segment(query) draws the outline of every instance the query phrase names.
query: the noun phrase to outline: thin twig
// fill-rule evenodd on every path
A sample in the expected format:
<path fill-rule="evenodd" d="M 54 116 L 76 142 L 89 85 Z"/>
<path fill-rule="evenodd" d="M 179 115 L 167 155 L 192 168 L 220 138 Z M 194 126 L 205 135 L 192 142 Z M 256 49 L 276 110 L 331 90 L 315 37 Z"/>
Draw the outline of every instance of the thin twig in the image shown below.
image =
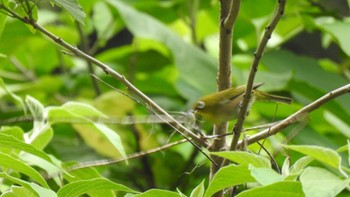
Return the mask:
<path fill-rule="evenodd" d="M 89 51 L 89 45 L 88 38 L 82 27 L 82 25 L 78 22 L 76 22 L 76 24 L 79 34 L 81 42 L 81 46 L 84 52 L 90 55 L 92 55 Z M 96 96 L 98 96 L 101 94 L 101 90 L 95 78 L 91 76 L 90 76 L 94 91 L 95 91 Z M 90 74 L 94 75 L 95 73 L 94 67 L 93 66 L 91 62 L 86 60 L 87 66 Z"/>
<path fill-rule="evenodd" d="M 276 104 L 276 106 L 274 114 L 272 121 L 273 123 L 274 121 L 274 117 L 275 119 L 278 109 L 278 104 Z M 265 146 L 263 146 L 267 138 L 264 138 L 263 142 L 262 142 L 260 147 L 262 148 Z M 261 149 L 259 149 L 258 154 L 260 154 Z"/>
<path fill-rule="evenodd" d="M 95 167 L 113 164 L 118 163 L 132 159 L 143 157 L 143 156 L 158 152 L 159 152 L 177 145 L 187 142 L 186 138 L 181 140 L 177 141 L 165 144 L 165 145 L 151 149 L 146 151 L 142 151 L 128 155 L 129 156 L 119 158 L 117 159 L 109 159 L 94 161 L 81 163 L 71 167 L 67 168 L 66 171 L 71 171 L 89 167 Z"/>
<path fill-rule="evenodd" d="M 26 79 L 27 80 L 33 81 L 37 79 L 36 78 L 35 74 L 31 71 L 26 69 L 24 65 L 15 57 L 14 56 L 10 56 L 9 60 L 16 69 L 21 72 Z"/>
<path fill-rule="evenodd" d="M 154 153 L 159 152 L 177 145 L 187 142 L 186 138 L 181 140 L 177 141 L 158 147 L 145 151 L 143 151 L 131 154 L 125 157 L 123 157 L 116 159 L 106 159 L 80 163 L 79 164 L 68 167 L 60 172 L 58 172 L 54 174 L 49 174 L 46 179 L 49 179 L 55 177 L 64 172 L 68 172 L 85 168 L 102 166 L 114 164 L 133 159 L 142 157 L 146 155 Z"/>

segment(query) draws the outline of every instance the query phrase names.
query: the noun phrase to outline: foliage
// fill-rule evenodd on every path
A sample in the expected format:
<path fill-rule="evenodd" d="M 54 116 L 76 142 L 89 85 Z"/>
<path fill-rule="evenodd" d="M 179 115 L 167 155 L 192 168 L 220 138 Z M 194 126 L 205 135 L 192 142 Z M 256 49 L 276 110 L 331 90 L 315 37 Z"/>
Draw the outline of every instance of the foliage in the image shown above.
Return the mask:
<path fill-rule="evenodd" d="M 0 137 L 0 191 L 2 196 L 76 196 L 84 194 L 96 196 L 211 196 L 221 190 L 227 191 L 235 185 L 238 196 L 349 196 L 349 160 L 350 114 L 349 95 L 342 96 L 324 105 L 315 111 L 300 118 L 299 122 L 264 140 L 264 146 L 275 159 L 278 165 L 271 165 L 268 154 L 260 152 L 261 147 L 257 144 L 248 145 L 250 152 L 232 151 L 214 152 L 210 154 L 228 159 L 232 164 L 222 168 L 208 181 L 209 161 L 189 143 L 183 143 L 165 150 L 134 159 L 105 166 L 75 168 L 86 161 L 121 158 L 133 153 L 150 150 L 165 144 L 179 140 L 181 136 L 171 134 L 174 130 L 165 124 L 112 125 L 97 121 L 112 117 L 145 115 L 151 113 L 147 104 L 133 94 L 117 92 L 92 77 L 91 73 L 121 91 L 128 92 L 122 84 L 89 63 L 43 35 L 31 25 L 36 22 L 57 36 L 103 62 L 122 74 L 145 94 L 168 111 L 185 111 L 200 97 L 214 91 L 216 86 L 219 21 L 219 1 L 177 0 L 161 1 L 89 0 L 62 0 L 42 1 L 20 0 L 0 0 Z M 291 105 L 277 105 L 273 103 L 254 103 L 244 127 L 260 125 L 284 118 L 328 92 L 349 82 L 350 52 L 348 35 L 350 24 L 342 10 L 350 5 L 341 3 L 321 1 L 302 0 L 298 1 L 287 1 L 286 10 L 271 38 L 259 66 L 256 81 L 265 83 L 261 90 L 292 97 L 295 102 Z M 246 82 L 254 52 L 278 1 L 266 0 L 262 3 L 256 0 L 244 0 L 233 33 L 232 80 L 235 86 Z M 210 135 L 211 125 L 204 124 L 203 129 Z M 247 131 L 245 135 L 254 135 L 258 130 Z"/>

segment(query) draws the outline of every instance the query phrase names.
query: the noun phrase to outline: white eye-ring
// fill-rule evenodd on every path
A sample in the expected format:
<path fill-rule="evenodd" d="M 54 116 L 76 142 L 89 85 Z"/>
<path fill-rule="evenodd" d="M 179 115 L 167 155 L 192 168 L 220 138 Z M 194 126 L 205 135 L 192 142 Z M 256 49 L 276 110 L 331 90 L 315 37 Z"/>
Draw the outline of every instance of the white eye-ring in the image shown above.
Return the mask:
<path fill-rule="evenodd" d="M 197 104 L 196 109 L 203 109 L 205 107 L 205 103 L 202 101 L 198 101 Z"/>

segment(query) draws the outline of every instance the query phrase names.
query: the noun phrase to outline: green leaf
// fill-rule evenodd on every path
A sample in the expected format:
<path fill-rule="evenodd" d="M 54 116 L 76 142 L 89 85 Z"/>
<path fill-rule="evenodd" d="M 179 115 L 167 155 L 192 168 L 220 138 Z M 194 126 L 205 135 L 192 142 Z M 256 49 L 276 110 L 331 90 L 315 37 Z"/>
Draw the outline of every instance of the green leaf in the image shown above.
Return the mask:
<path fill-rule="evenodd" d="M 149 190 L 141 194 L 134 195 L 133 197 L 157 197 L 161 196 L 172 197 L 181 197 L 181 195 L 175 192 L 168 191 L 164 190 L 156 189 L 153 189 Z"/>
<path fill-rule="evenodd" d="M 259 187 L 244 191 L 236 196 L 239 197 L 270 197 L 274 196 L 279 197 L 303 197 L 305 196 L 302 190 L 302 188 L 300 182 L 286 181 L 282 181 L 284 182 L 278 182 L 270 185 Z"/>
<path fill-rule="evenodd" d="M 102 1 L 99 1 L 94 4 L 93 11 L 93 15 L 92 19 L 97 33 L 98 41 L 104 45 L 113 34 L 114 29 L 116 29 L 112 27 L 115 25 L 116 21 L 115 22 L 112 14 L 109 8 L 106 4 L 106 3 Z"/>
<path fill-rule="evenodd" d="M 44 106 L 37 100 L 34 98 L 30 96 L 26 96 L 26 97 L 25 101 L 34 119 L 33 129 L 30 133 L 26 133 L 26 135 L 28 135 L 27 143 L 31 144 L 35 147 L 39 149 L 43 149 L 51 140 L 53 136 L 53 132 L 49 125 L 46 123 L 45 119 L 46 115 Z"/>
<path fill-rule="evenodd" d="M 113 190 L 126 192 L 133 193 L 137 193 L 137 191 L 131 189 L 123 185 L 115 183 L 104 178 L 94 178 L 96 179 L 84 180 L 76 181 L 68 184 L 59 189 L 57 193 L 59 197 L 66 197 L 77 196 L 98 190 Z"/>
<path fill-rule="evenodd" d="M 306 196 L 311 197 L 321 197 L 336 196 L 348 186 L 350 182 L 350 178 L 344 179 L 346 180 L 341 179 L 335 175 L 324 169 L 316 167 L 309 167 L 304 170 L 300 177 L 300 181 L 302 185 L 303 190 Z"/>
<path fill-rule="evenodd" d="M 287 72 L 293 71 L 294 75 L 289 84 L 294 94 L 297 94 L 299 102 L 308 103 L 318 98 L 328 92 L 342 86 L 349 83 L 337 74 L 328 72 L 322 69 L 317 60 L 309 57 L 305 57 L 291 53 L 291 52 L 281 50 L 279 51 L 271 51 L 265 54 L 262 60 L 263 64 L 267 67 L 270 72 L 279 75 L 284 74 Z M 322 107 L 326 109 L 346 122 L 350 119 L 350 106 L 347 97 L 342 96 Z"/>
<path fill-rule="evenodd" d="M 21 141 L 24 141 L 24 136 L 23 138 L 24 133 L 23 129 L 21 127 L 17 126 L 1 126 L 0 131 L 3 134 L 10 136 L 12 136 L 17 139 Z"/>
<path fill-rule="evenodd" d="M 82 103 L 76 102 L 68 102 L 63 105 L 62 104 L 62 109 L 66 109 L 69 112 L 76 115 L 87 117 L 98 117 L 103 116 L 101 117 L 106 117 L 103 113 L 97 110 L 97 109 L 90 105 Z"/>
<path fill-rule="evenodd" d="M 54 133 L 53 129 L 51 127 L 47 126 L 46 125 L 31 143 L 33 146 L 40 150 L 42 150 L 49 144 L 53 137 Z"/>
<path fill-rule="evenodd" d="M 203 196 L 205 191 L 204 182 L 206 180 L 203 180 L 191 193 L 190 197 L 201 197 Z"/>
<path fill-rule="evenodd" d="M 299 175 L 305 168 L 307 166 L 314 160 L 313 158 L 309 156 L 304 156 L 306 157 L 303 157 L 297 160 L 292 166 L 290 170 L 290 174 L 295 174 Z"/>
<path fill-rule="evenodd" d="M 324 71 L 319 65 L 317 60 L 309 57 L 306 57 L 294 54 L 292 52 L 281 50 L 277 51 L 270 51 L 265 54 L 262 62 L 268 69 L 271 73 L 275 73 L 277 75 L 286 75 L 292 71 L 294 73 L 293 80 L 306 83 L 311 85 L 319 90 L 329 91 L 337 87 L 347 83 L 347 81 L 339 77 L 338 75 Z M 322 80 L 326 78 L 328 80 Z M 330 80 L 333 83 L 329 83 Z"/>
<path fill-rule="evenodd" d="M 251 173 L 249 169 L 248 171 L 248 166 L 241 166 L 232 165 L 221 168 L 215 175 L 209 184 L 208 188 L 204 196 L 207 197 L 211 196 L 217 192 L 226 188 L 246 183 L 252 182 L 256 182 L 256 181 L 251 175 Z"/>
<path fill-rule="evenodd" d="M 286 177 L 287 176 L 290 174 L 290 158 L 288 157 L 286 157 L 284 161 L 282 166 L 281 171 L 282 176 Z"/>
<path fill-rule="evenodd" d="M 262 156 L 251 153 L 240 151 L 223 151 L 221 152 L 212 152 L 211 154 L 225 158 L 239 165 L 248 166 L 248 165 L 252 165 L 256 167 L 269 168 L 271 167 L 271 165 L 270 161 L 266 158 Z"/>
<path fill-rule="evenodd" d="M 101 174 L 99 174 L 99 172 L 94 168 L 90 167 L 88 168 L 84 168 L 68 172 L 70 173 L 70 176 L 66 176 L 66 173 L 63 179 L 69 182 L 73 182 L 83 180 L 90 180 L 96 178 L 102 178 Z M 89 196 L 93 197 L 97 197 L 101 196 L 106 197 L 115 197 L 115 192 L 112 190 L 96 190 L 92 191 L 89 191 Z"/>
<path fill-rule="evenodd" d="M 47 161 L 51 162 L 51 160 L 49 156 L 44 152 L 40 150 L 29 144 L 23 142 L 17 139 L 12 136 L 1 133 L 0 134 L 0 144 L 2 147 L 6 147 L 15 149 L 20 151 L 24 151 L 31 154 L 35 155 Z"/>
<path fill-rule="evenodd" d="M 25 99 L 25 101 L 31 113 L 35 120 L 33 121 L 42 121 L 42 120 L 44 116 L 44 107 L 39 101 L 34 98 L 30 96 L 27 96 Z"/>
<path fill-rule="evenodd" d="M 346 176 L 348 176 L 342 171 L 341 166 L 341 158 L 339 154 L 335 151 L 334 150 L 322 147 L 305 145 L 289 145 L 284 147 L 301 153 L 311 157 L 320 162 L 324 164 L 326 164 L 336 169 L 337 169 Z"/>
<path fill-rule="evenodd" d="M 54 176 L 54 175 L 65 172 L 64 171 L 64 170 L 58 167 L 53 163 L 47 161 L 41 158 L 34 155 L 24 153 L 20 155 L 20 159 L 22 160 L 31 166 L 37 166 L 44 170 L 48 176 L 53 176 L 54 181 L 59 185 L 61 186 L 63 184 L 62 181 L 59 176 Z M 59 164 L 56 165 L 60 165 L 60 162 Z M 54 160 L 54 159 L 55 158 L 51 159 Z M 58 163 L 57 161 L 56 163 Z"/>
<path fill-rule="evenodd" d="M 250 166 L 251 174 L 254 177 L 256 181 L 262 185 L 267 185 L 280 181 L 284 180 L 283 179 L 282 175 L 279 174 L 275 171 L 270 168 L 259 168 L 252 166 Z"/>
<path fill-rule="evenodd" d="M 36 192 L 30 190 L 25 187 L 21 186 L 12 185 L 10 189 L 4 192 L 1 196 L 2 197 L 17 197 L 21 196 L 32 197 L 36 197 L 39 195 L 35 193 Z"/>
<path fill-rule="evenodd" d="M 178 68 L 179 72 L 179 77 L 177 83 L 177 88 L 180 94 L 184 97 L 190 99 L 198 98 L 204 95 L 215 91 L 216 77 L 216 61 L 197 47 L 187 44 L 172 31 L 154 18 L 138 11 L 119 1 L 107 0 L 111 5 L 117 9 L 122 17 L 128 29 L 137 37 L 145 38 L 159 41 L 168 47 L 174 56 L 175 64 Z"/>
<path fill-rule="evenodd" d="M 322 18 L 316 19 L 315 23 L 318 27 L 331 35 L 334 39 L 340 48 L 349 56 L 350 56 L 350 40 L 347 38 L 349 37 L 348 32 L 350 32 L 350 22 L 348 21 L 342 21 L 336 20 L 333 18 L 326 17 L 328 18 Z"/>
<path fill-rule="evenodd" d="M 42 187 L 34 183 L 30 183 L 30 185 L 33 189 L 34 190 L 40 195 L 38 196 L 53 197 L 57 197 L 57 194 L 53 191 Z"/>
<path fill-rule="evenodd" d="M 5 93 L 2 93 L 1 92 L 0 90 L 0 98 L 2 97 L 2 94 L 4 94 L 4 95 L 7 94 L 12 97 L 12 99 L 16 101 L 18 103 L 19 103 L 23 110 L 25 115 L 27 115 L 27 109 L 25 103 L 22 98 L 13 93 L 8 88 L 4 82 L 2 78 L 0 78 L 0 88 L 2 88 L 4 92 Z"/>
<path fill-rule="evenodd" d="M 14 149 L 19 152 L 24 151 L 20 155 L 19 157 L 23 160 L 27 161 L 27 162 L 40 167 L 45 170 L 48 174 L 54 174 L 61 170 L 59 168 L 53 164 L 51 158 L 44 152 L 38 149 L 32 145 L 25 143 L 22 141 L 16 138 L 11 135 L 3 134 L 5 133 L 0 133 L 0 146 L 4 152 L 3 148 L 5 148 L 9 149 L 11 153 L 15 153 L 11 149 Z M 60 181 L 58 180 L 54 179 L 58 182 Z"/>
<path fill-rule="evenodd" d="M 30 177 L 36 181 L 43 186 L 47 188 L 49 188 L 49 187 L 45 180 L 41 175 L 40 173 L 39 173 L 33 168 L 19 160 L 9 155 L 2 153 L 0 153 L 0 166 L 12 169 L 19 172 L 24 174 Z"/>
<path fill-rule="evenodd" d="M 86 15 L 82 8 L 76 0 L 49 0 L 56 4 L 61 6 L 69 12 L 74 18 L 75 19 L 82 24 L 84 24 L 84 19 L 86 16 Z"/>
<path fill-rule="evenodd" d="M 96 122 L 93 118 L 100 117 L 107 117 L 105 115 L 92 106 L 86 104 L 75 102 L 69 102 L 59 107 L 52 107 L 48 108 L 48 118 L 50 123 L 53 124 L 61 122 L 70 122 L 71 119 L 74 119 L 73 123 L 74 127 L 89 145 L 94 148 L 101 153 L 113 157 L 117 156 L 115 152 L 105 152 L 101 146 L 101 136 L 108 140 L 109 144 L 118 151 L 119 155 L 125 156 L 126 154 L 120 137 L 117 132 L 114 131 L 105 125 Z M 80 120 L 81 121 L 86 124 L 78 124 Z M 77 124 L 74 124 L 75 120 Z M 107 151 L 111 151 L 110 149 Z"/>
<path fill-rule="evenodd" d="M 39 134 L 44 126 L 45 124 L 44 118 L 45 118 L 44 112 L 45 110 L 43 105 L 36 99 L 28 95 L 27 95 L 25 99 L 25 101 L 34 119 L 33 133 L 31 135 L 35 136 Z"/>
<path fill-rule="evenodd" d="M 12 194 L 16 196 L 40 196 L 51 197 L 55 197 L 57 196 L 55 192 L 49 189 L 41 187 L 35 183 L 28 182 L 18 178 L 11 176 L 6 173 L 2 172 L 0 172 L 0 177 L 4 178 L 11 181 L 12 182 L 17 184 L 23 186 L 23 188 L 21 187 L 12 186 L 11 189 L 13 191 L 8 191 L 9 195 L 8 196 L 10 197 L 11 195 Z M 4 196 L 6 195 L 1 195 Z"/>

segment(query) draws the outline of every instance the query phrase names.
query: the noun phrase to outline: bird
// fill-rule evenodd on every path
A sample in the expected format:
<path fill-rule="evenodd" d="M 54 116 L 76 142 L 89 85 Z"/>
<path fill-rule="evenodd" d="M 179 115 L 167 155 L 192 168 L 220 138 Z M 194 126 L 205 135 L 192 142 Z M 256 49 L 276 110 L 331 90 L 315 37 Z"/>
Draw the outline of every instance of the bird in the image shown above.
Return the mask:
<path fill-rule="evenodd" d="M 228 121 L 236 119 L 238 115 L 239 111 L 239 106 L 243 98 L 246 89 L 246 85 L 242 85 L 237 87 L 232 87 L 228 89 L 207 95 L 199 99 L 192 107 L 192 112 L 196 115 L 194 116 L 199 116 L 208 121 L 216 125 L 218 125 Z M 265 83 L 257 83 L 253 85 L 253 89 L 251 97 L 249 102 L 250 106 L 255 100 L 266 101 L 273 101 L 290 104 L 293 100 L 291 98 L 269 94 L 258 90 L 257 89 Z"/>

